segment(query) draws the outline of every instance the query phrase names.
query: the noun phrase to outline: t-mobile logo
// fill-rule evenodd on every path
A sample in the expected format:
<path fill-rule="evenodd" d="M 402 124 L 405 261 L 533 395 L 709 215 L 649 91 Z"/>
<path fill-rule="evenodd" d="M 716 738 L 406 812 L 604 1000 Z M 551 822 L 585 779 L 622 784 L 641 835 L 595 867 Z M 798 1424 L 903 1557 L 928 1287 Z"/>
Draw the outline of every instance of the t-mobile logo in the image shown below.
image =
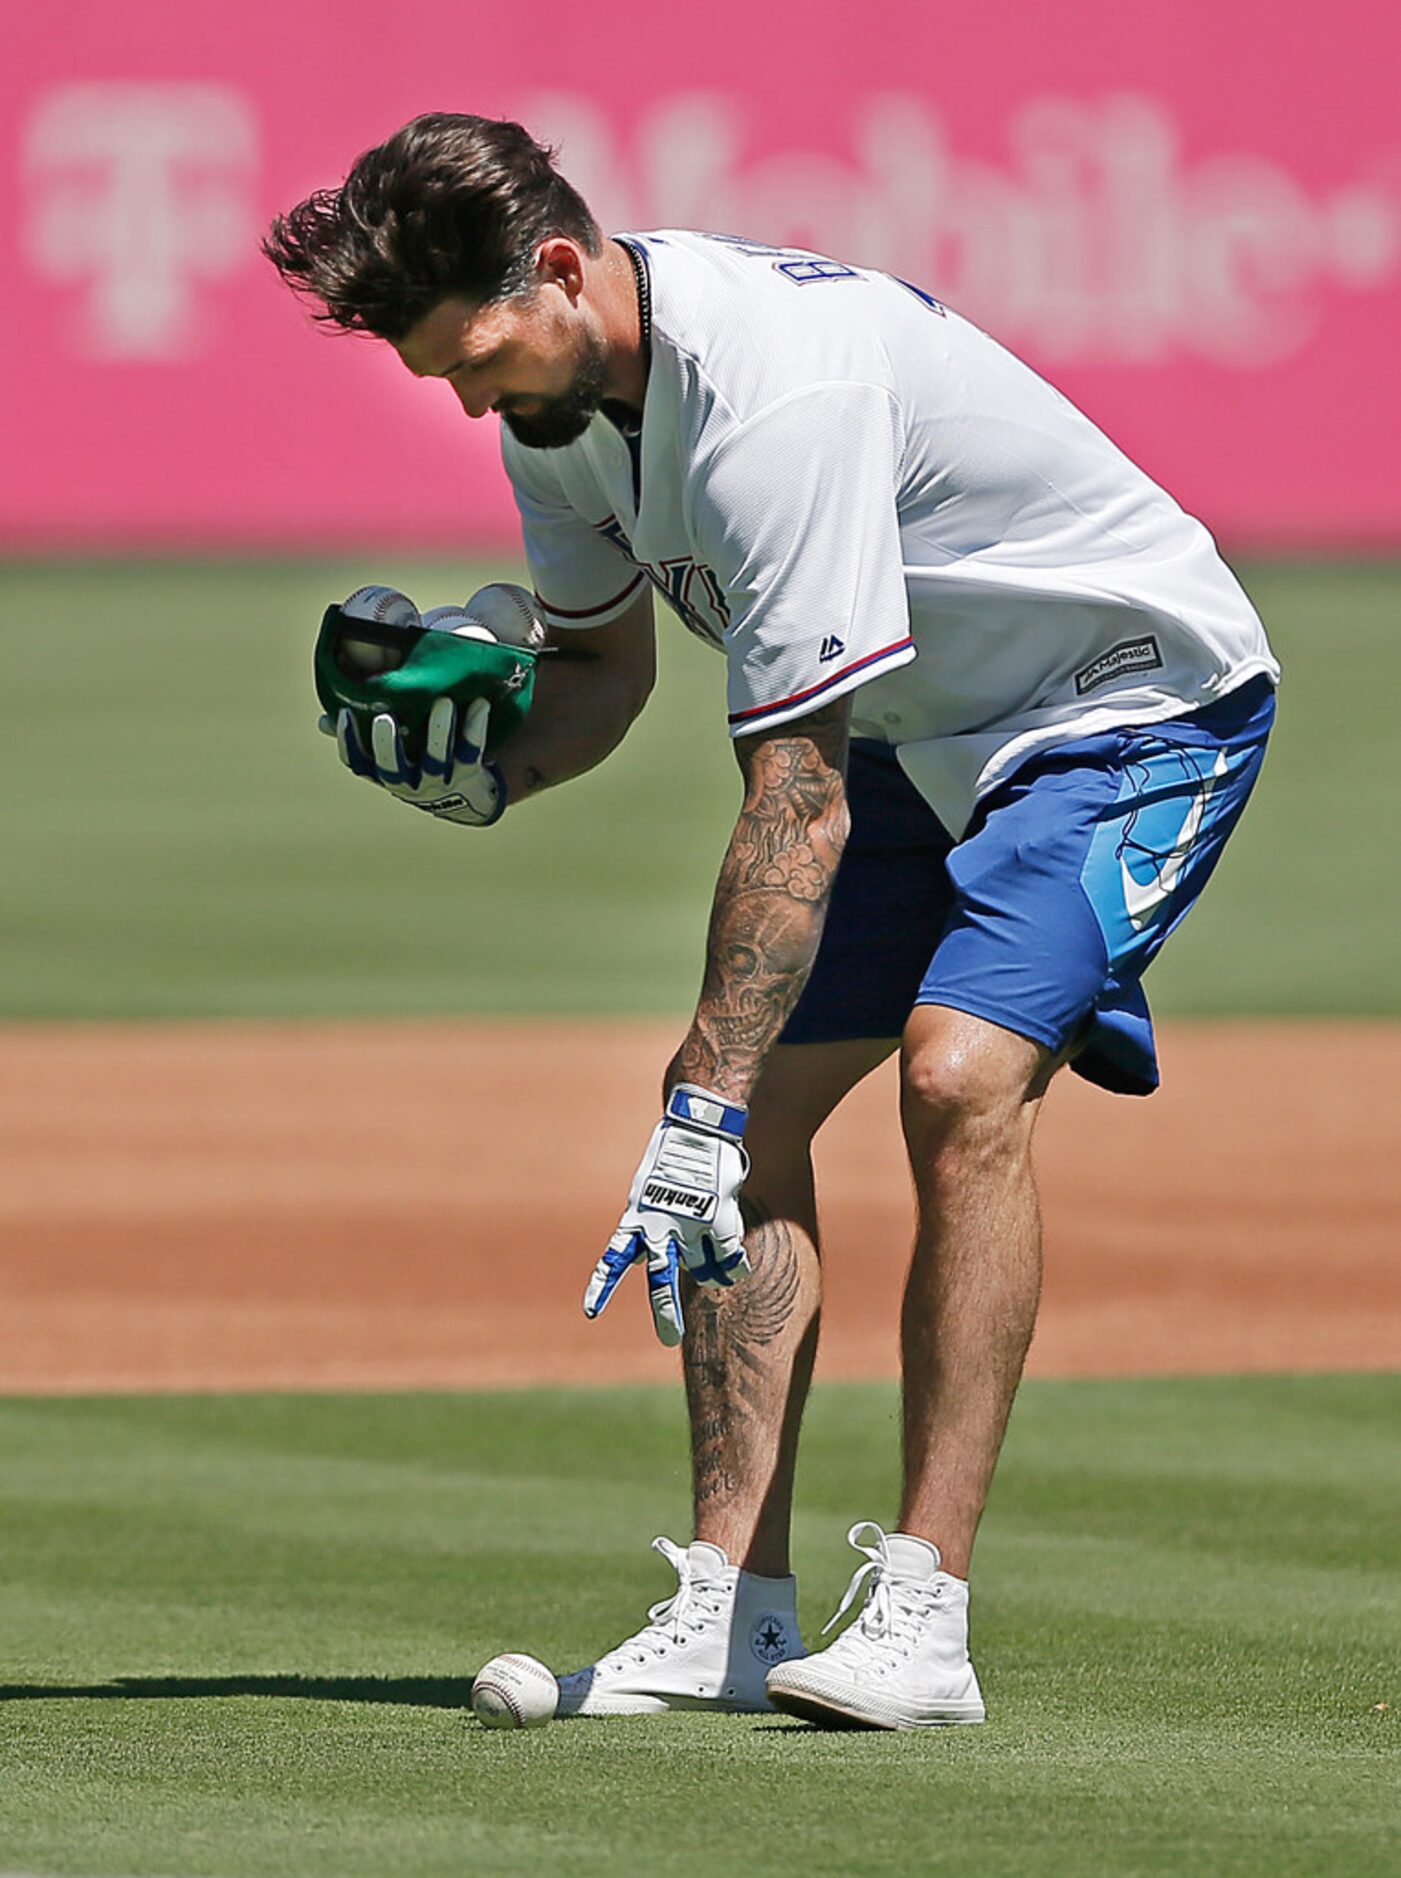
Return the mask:
<path fill-rule="evenodd" d="M 57 281 L 88 283 L 80 330 L 81 351 L 97 359 L 155 359 L 188 356 L 198 348 L 196 284 L 229 274 L 252 261 L 257 222 L 252 194 L 258 156 L 257 126 L 250 106 L 239 91 L 210 83 L 109 83 L 63 85 L 43 96 L 28 124 L 24 155 L 32 205 L 26 232 L 29 256 L 39 272 Z"/>

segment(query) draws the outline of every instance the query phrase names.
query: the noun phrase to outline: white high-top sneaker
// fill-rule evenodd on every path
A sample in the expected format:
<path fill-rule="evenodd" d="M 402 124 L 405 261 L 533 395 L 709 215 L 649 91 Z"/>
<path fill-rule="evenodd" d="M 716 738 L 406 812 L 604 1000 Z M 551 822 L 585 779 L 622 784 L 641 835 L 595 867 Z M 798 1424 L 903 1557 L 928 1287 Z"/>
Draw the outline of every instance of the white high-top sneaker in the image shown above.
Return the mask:
<path fill-rule="evenodd" d="M 780 1710 L 820 1724 L 899 1729 L 985 1721 L 985 1709 L 967 1645 L 968 1583 L 941 1571 L 938 1548 L 918 1537 L 886 1533 L 873 1522 L 860 1522 L 849 1531 L 848 1540 L 868 1561 L 857 1569 L 825 1634 L 845 1615 L 865 1579 L 865 1601 L 855 1621 L 826 1649 L 772 1669 L 766 1682 L 770 1701 Z M 875 1545 L 862 1543 L 862 1535 L 874 1533 Z"/>
<path fill-rule="evenodd" d="M 679 1575 L 676 1594 L 650 1608 L 648 1625 L 590 1666 L 559 1678 L 560 1696 L 556 1714 L 561 1717 L 655 1713 L 673 1709 L 713 1709 L 727 1711 L 770 1711 L 764 1676 L 776 1664 L 803 1653 L 796 1617 L 795 1578 L 762 1578 L 731 1565 L 722 1548 L 697 1541 L 684 1550 L 662 1536 L 651 1542 Z"/>

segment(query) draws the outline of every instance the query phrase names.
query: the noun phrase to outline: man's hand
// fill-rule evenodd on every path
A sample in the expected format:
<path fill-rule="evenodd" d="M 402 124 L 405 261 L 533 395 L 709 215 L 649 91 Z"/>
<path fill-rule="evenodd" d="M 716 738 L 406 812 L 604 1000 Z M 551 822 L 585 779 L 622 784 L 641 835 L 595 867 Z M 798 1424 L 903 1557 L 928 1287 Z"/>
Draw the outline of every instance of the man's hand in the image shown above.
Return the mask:
<path fill-rule="evenodd" d="M 738 1197 L 749 1163 L 741 1142 L 748 1110 L 692 1085 L 676 1086 L 634 1178 L 625 1215 L 592 1275 L 585 1294 L 583 1311 L 591 1319 L 599 1315 L 632 1265 L 645 1259 L 648 1289 L 657 1337 L 667 1346 L 679 1345 L 685 1332 L 678 1274 L 683 1264 L 697 1283 L 727 1286 L 749 1273 Z"/>
<path fill-rule="evenodd" d="M 430 709 L 421 763 L 409 761 L 398 724 L 389 713 L 377 713 L 371 724 L 372 750 L 364 751 L 350 710 L 341 709 L 333 726 L 324 718 L 321 725 L 335 735 L 343 763 L 355 774 L 376 782 L 398 800 L 443 820 L 474 827 L 489 827 L 504 814 L 508 797 L 499 767 L 484 758 L 490 703 L 485 697 L 474 701 L 460 715 L 451 698 L 439 697 Z"/>

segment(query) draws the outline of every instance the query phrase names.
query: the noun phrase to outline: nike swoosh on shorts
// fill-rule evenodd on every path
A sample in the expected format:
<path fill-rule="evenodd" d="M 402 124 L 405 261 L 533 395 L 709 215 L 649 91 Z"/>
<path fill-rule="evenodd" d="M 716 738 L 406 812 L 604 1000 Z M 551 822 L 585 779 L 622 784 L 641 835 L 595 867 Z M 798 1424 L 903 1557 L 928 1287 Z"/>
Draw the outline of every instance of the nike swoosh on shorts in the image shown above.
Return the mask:
<path fill-rule="evenodd" d="M 1155 869 L 1152 879 L 1147 882 L 1138 881 L 1130 870 L 1126 856 L 1120 856 L 1120 863 L 1125 905 L 1130 922 L 1136 931 L 1142 931 L 1155 911 L 1170 897 L 1177 885 L 1200 830 L 1208 802 L 1220 778 L 1226 774 L 1229 767 L 1225 751 L 1219 751 L 1212 772 L 1192 798 L 1173 845 Z"/>

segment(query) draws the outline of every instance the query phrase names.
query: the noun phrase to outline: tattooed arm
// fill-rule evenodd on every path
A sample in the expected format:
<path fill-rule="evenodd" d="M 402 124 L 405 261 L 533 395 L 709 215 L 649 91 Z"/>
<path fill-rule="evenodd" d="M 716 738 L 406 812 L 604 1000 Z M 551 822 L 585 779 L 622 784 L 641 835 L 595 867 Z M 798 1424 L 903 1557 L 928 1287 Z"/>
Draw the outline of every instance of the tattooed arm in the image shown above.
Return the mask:
<path fill-rule="evenodd" d="M 698 1284 L 726 1289 L 750 1273 L 739 1196 L 748 1165 L 741 1143 L 747 1104 L 761 1067 L 796 1002 L 812 966 L 849 824 L 844 776 L 850 705 L 844 700 L 774 733 L 741 740 L 736 749 L 745 781 L 745 799 L 717 882 L 701 998 L 692 1026 L 668 1073 L 665 1109 L 632 1184 L 626 1211 L 585 1289 L 584 1314 L 597 1318 L 631 1267 L 645 1261 L 649 1300 L 658 1337 L 669 1347 L 682 1341 L 684 1321 L 680 1276 L 683 1267 Z"/>
<path fill-rule="evenodd" d="M 678 1082 L 691 1083 L 737 1102 L 747 1102 L 766 1056 L 797 1001 L 814 960 L 849 824 L 844 777 L 851 700 L 847 698 L 770 733 L 739 740 L 735 748 L 746 787 L 744 802 L 719 875 L 712 912 L 702 993 L 691 1028 L 668 1072 L 667 1090 Z"/>

